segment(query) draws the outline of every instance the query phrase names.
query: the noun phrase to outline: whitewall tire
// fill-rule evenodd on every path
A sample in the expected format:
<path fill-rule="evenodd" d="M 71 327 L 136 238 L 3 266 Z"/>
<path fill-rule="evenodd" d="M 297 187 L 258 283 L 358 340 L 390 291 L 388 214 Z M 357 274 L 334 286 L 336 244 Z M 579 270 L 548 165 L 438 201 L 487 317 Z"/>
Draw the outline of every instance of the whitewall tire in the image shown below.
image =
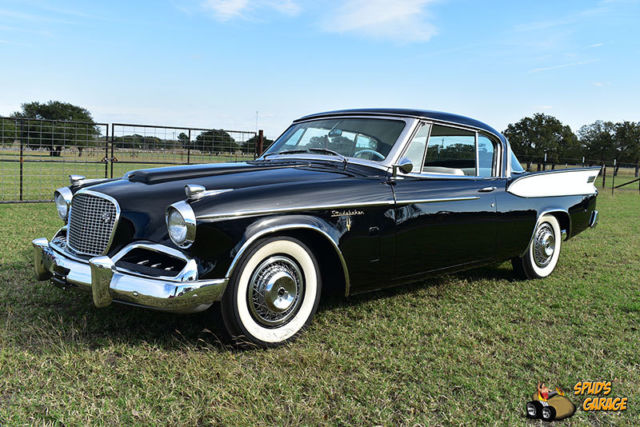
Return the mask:
<path fill-rule="evenodd" d="M 551 213 L 541 216 L 537 224 L 531 241 L 525 254 L 521 257 L 512 259 L 512 263 L 515 271 L 521 276 L 528 279 L 535 279 L 547 277 L 553 272 L 558 262 L 561 246 L 562 236 L 560 226 L 557 219 Z"/>
<path fill-rule="evenodd" d="M 315 256 L 303 242 L 291 237 L 275 237 L 261 240 L 252 245 L 242 257 L 234 271 L 221 303 L 221 312 L 225 327 L 236 344 L 266 347 L 282 344 L 295 338 L 311 321 L 319 303 L 321 287 L 319 270 Z"/>

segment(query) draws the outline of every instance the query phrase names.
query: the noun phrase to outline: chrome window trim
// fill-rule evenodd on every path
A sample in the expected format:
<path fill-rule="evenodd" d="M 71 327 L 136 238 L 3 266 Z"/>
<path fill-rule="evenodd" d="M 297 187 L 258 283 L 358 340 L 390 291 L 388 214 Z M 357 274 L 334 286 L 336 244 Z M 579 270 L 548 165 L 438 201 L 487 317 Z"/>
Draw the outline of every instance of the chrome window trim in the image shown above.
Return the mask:
<path fill-rule="evenodd" d="M 101 255 L 107 255 L 108 252 L 114 239 L 119 222 L 121 211 L 119 204 L 116 199 L 108 195 L 91 190 L 87 189 L 81 189 L 75 193 L 75 195 L 86 194 L 105 199 L 109 201 L 114 204 L 116 212 L 116 217 L 114 223 L 106 248 Z M 67 234 L 67 246 L 71 249 L 78 254 L 84 255 L 92 257 L 98 255 L 83 252 L 75 249 L 70 243 Z M 72 203 L 69 210 L 68 214 L 68 218 L 71 219 L 71 212 L 73 208 L 73 203 Z"/>
<path fill-rule="evenodd" d="M 432 177 L 440 179 L 446 178 L 457 179 L 463 179 L 472 180 L 485 179 L 489 180 L 503 177 L 505 175 L 502 172 L 503 167 L 501 155 L 504 149 L 504 144 L 499 136 L 493 134 L 482 129 L 458 124 L 449 124 L 448 122 L 428 120 L 421 120 L 420 123 L 424 123 L 430 126 L 427 142 L 423 156 L 423 165 L 432 131 L 434 125 L 438 125 L 455 128 L 475 133 L 476 167 L 476 175 L 472 176 L 466 176 L 433 173 L 427 172 L 422 172 L 422 168 L 420 168 L 421 172 L 411 172 L 408 174 L 402 174 L 402 176 L 411 176 L 424 178 L 428 178 Z M 492 169 L 492 176 L 488 177 L 482 177 L 478 175 L 479 168 L 478 139 L 479 134 L 483 134 L 493 141 L 496 149 L 498 153 L 495 157 Z M 407 142 L 405 142 L 405 146 L 399 158 L 405 154 L 413 137 L 418 128 L 417 125 L 415 130 Z M 493 169 L 495 166 L 495 176 Z M 492 135 L 495 139 L 491 138 Z"/>
<path fill-rule="evenodd" d="M 382 119 L 399 121 L 405 121 L 405 126 L 395 142 L 384 160 L 379 162 L 351 157 L 347 157 L 349 163 L 359 164 L 389 171 L 398 156 L 398 154 L 406 144 L 409 136 L 413 135 L 416 125 L 421 121 L 416 117 L 387 114 L 366 115 L 358 114 L 356 115 L 338 115 L 327 117 L 322 117 L 312 118 L 307 120 L 295 121 L 282 133 L 278 139 L 288 131 L 292 126 L 304 123 L 323 120 L 343 119 Z M 298 154 L 282 155 L 273 154 L 267 159 L 263 159 L 264 155 L 269 153 L 269 149 L 256 160 L 287 159 L 297 158 L 304 159 L 316 159 L 336 161 L 342 163 L 342 159 L 337 159 L 336 156 L 317 154 L 306 154 L 302 153 Z"/>

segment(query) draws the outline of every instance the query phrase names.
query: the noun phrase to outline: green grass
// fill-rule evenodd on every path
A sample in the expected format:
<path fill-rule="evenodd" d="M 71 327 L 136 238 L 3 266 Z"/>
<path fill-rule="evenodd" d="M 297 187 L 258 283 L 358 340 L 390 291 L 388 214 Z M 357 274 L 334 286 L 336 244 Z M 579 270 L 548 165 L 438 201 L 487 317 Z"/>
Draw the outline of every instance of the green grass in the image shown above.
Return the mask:
<path fill-rule="evenodd" d="M 105 178 L 105 164 L 101 162 L 105 155 L 104 150 L 86 149 L 79 158 L 76 151 L 63 152 L 63 157 L 50 157 L 47 151 L 25 150 L 22 177 L 23 200 L 45 200 L 52 199 L 54 190 L 59 187 L 69 185 L 68 176 L 72 174 L 82 175 L 88 178 Z M 132 170 L 178 164 L 197 163 L 234 162 L 254 159 L 253 155 L 231 154 L 224 155 L 204 154 L 194 150 L 188 157 L 186 149 L 173 152 L 165 152 L 158 150 L 153 152 L 129 151 L 118 151 L 114 154 L 117 160 L 113 165 L 113 177 L 120 177 L 125 173 Z M 10 201 L 19 200 L 20 194 L 20 173 L 19 150 L 0 150 L 0 201 Z M 111 177 L 111 163 L 107 168 L 107 176 Z"/>
<path fill-rule="evenodd" d="M 65 292 L 32 278 L 30 239 L 50 235 L 60 226 L 52 204 L 0 206 L 0 373 L 0 423 L 81 425 L 89 422 L 116 424 L 339 424 L 527 424 L 523 407 L 539 381 L 571 391 L 576 381 L 612 381 L 612 396 L 629 397 L 629 409 L 622 413 L 587 413 L 579 409 L 567 424 L 640 424 L 640 219 L 640 197 L 636 192 L 604 193 L 599 196 L 600 225 L 563 244 L 559 265 L 552 277 L 541 281 L 515 281 L 509 264 L 438 278 L 422 283 L 350 298 L 324 299 L 312 325 L 295 343 L 277 349 L 240 351 L 222 346 L 216 338 L 217 329 L 209 313 L 180 316 L 115 305 L 102 309 L 93 308 L 90 295 L 69 291 Z M 569 396 L 579 406 L 585 397 Z"/>

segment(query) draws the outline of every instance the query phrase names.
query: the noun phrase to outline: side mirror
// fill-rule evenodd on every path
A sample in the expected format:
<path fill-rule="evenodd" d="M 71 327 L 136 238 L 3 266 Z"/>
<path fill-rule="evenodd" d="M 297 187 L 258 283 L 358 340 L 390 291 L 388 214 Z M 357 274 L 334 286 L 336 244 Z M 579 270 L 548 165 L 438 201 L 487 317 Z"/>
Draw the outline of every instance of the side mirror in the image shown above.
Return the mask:
<path fill-rule="evenodd" d="M 402 157 L 397 164 L 393 165 L 393 177 L 397 176 L 398 171 L 400 171 L 405 174 L 406 174 L 410 173 L 413 169 L 413 164 L 410 159 L 406 158 L 408 157 Z"/>

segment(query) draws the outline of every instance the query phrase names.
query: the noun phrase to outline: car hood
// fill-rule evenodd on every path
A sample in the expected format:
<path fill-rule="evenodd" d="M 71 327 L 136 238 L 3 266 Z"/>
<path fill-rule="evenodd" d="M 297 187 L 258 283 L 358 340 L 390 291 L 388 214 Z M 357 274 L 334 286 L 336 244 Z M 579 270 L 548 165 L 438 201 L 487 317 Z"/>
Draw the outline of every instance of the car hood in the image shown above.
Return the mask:
<path fill-rule="evenodd" d="M 123 178 L 85 187 L 90 190 L 109 195 L 117 201 L 121 210 L 119 231 L 122 242 L 142 239 L 166 243 L 168 239 L 164 215 L 167 207 L 175 202 L 186 199 L 184 188 L 187 184 L 203 185 L 208 190 L 233 189 L 232 193 L 265 193 L 273 191 L 273 197 L 277 197 L 278 192 L 273 187 L 289 187 L 307 183 L 320 184 L 329 181 L 349 180 L 363 173 L 344 168 L 340 163 L 332 162 L 314 164 L 301 161 L 284 162 L 267 162 L 197 165 L 159 168 L 133 171 L 126 174 Z"/>

